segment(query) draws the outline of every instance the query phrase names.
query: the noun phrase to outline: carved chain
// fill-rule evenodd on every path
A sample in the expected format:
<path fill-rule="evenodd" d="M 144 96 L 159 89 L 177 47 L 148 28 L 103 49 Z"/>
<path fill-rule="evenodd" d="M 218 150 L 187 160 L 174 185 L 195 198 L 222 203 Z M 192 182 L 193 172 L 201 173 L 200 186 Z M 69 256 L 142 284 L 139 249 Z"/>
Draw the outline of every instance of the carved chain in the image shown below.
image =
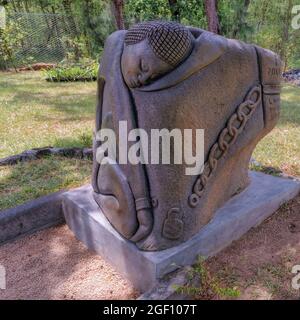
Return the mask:
<path fill-rule="evenodd" d="M 189 197 L 188 202 L 191 207 L 196 207 L 199 203 L 200 199 L 204 192 L 208 181 L 217 167 L 218 161 L 225 156 L 229 148 L 236 140 L 243 130 L 246 124 L 253 114 L 257 107 L 261 101 L 261 86 L 254 86 L 247 95 L 244 101 L 237 108 L 235 112 L 229 119 L 225 128 L 221 132 L 218 137 L 217 141 L 212 147 L 209 152 L 208 159 L 204 164 L 204 169 L 201 175 L 197 179 L 193 187 L 193 193 Z"/>

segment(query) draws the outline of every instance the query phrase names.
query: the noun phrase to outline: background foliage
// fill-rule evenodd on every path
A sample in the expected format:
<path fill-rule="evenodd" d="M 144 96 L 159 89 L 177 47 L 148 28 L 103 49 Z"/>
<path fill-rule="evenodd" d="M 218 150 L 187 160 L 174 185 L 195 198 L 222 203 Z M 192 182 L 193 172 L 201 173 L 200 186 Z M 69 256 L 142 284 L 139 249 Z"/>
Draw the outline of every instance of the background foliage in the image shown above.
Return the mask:
<path fill-rule="evenodd" d="M 69 60 L 77 62 L 84 58 L 97 59 L 104 45 L 105 38 L 116 29 L 116 22 L 114 16 L 114 5 L 121 3 L 122 16 L 126 28 L 132 24 L 144 20 L 161 19 L 176 20 L 186 24 L 206 29 L 208 28 L 205 5 L 209 0 L 51 0 L 0 0 L 0 4 L 5 5 L 7 16 L 6 28 L 0 29 L 0 68 L 25 65 L 31 62 L 61 62 L 61 60 Z M 288 67 L 300 67 L 300 30 L 293 30 L 291 26 L 292 14 L 292 6 L 299 4 L 299 0 L 219 0 L 216 8 L 220 26 L 220 33 L 231 38 L 235 38 L 254 43 L 275 51 L 280 54 Z"/>

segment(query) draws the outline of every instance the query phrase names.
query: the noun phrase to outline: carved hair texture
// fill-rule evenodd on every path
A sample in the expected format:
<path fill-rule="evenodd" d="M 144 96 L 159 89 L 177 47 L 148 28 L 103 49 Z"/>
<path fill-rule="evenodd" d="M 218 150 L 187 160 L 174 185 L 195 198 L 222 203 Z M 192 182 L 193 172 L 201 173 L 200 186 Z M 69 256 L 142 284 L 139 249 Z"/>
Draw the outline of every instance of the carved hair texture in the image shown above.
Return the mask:
<path fill-rule="evenodd" d="M 154 53 L 162 60 L 175 67 L 189 55 L 193 47 L 193 42 L 194 38 L 189 29 L 176 22 L 152 21 L 151 22 L 141 23 L 135 25 L 127 31 L 125 38 L 125 45 L 134 45 L 146 39 L 148 39 L 150 45 Z"/>

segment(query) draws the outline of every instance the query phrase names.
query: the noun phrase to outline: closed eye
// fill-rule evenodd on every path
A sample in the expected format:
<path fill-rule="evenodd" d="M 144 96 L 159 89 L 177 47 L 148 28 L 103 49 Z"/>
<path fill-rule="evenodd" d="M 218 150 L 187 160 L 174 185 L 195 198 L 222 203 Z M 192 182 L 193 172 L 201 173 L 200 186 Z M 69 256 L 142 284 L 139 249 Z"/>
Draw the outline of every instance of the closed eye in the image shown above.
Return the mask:
<path fill-rule="evenodd" d="M 161 73 L 154 73 L 151 75 L 151 79 L 155 79 L 161 76 L 163 74 Z"/>

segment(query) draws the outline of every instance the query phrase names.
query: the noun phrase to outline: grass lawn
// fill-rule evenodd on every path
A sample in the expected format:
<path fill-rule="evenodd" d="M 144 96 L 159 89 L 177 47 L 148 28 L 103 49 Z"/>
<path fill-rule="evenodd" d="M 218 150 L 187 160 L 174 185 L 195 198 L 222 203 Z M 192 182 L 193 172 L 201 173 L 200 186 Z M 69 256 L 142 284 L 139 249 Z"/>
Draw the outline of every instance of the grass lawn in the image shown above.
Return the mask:
<path fill-rule="evenodd" d="M 0 158 L 21 152 L 27 149 L 44 146 L 68 147 L 75 146 L 82 147 L 91 146 L 92 132 L 94 124 L 96 82 L 80 83 L 47 83 L 40 72 L 0 73 L 0 139 L 1 143 Z M 53 157 L 34 161 L 14 166 L 0 167 L 0 210 L 21 204 L 28 200 L 66 188 L 76 187 L 89 181 L 91 173 L 91 161 Z"/>
<path fill-rule="evenodd" d="M 59 147 L 77 146 L 82 147 L 91 145 L 92 132 L 94 125 L 96 82 L 56 83 L 46 82 L 40 72 L 25 72 L 20 74 L 10 73 L 0 73 L 0 158 L 21 152 L 34 147 L 54 146 Z M 56 157 L 44 159 L 9 167 L 0 167 L 0 210 L 9 207 L 20 204 L 27 200 L 65 188 L 75 187 L 88 181 L 91 173 L 91 162 L 86 160 L 65 159 Z M 300 176 L 300 88 L 284 85 L 282 99 L 282 110 L 280 123 L 257 147 L 254 154 L 255 159 L 265 166 L 270 166 L 278 168 L 291 175 Z"/>
<path fill-rule="evenodd" d="M 27 200 L 37 198 L 44 195 L 64 189 L 75 187 L 86 183 L 90 181 L 92 162 L 88 160 L 71 159 L 56 157 L 55 156 L 10 166 L 0 167 L 0 210 L 22 204 Z"/>
<path fill-rule="evenodd" d="M 0 138 L 1 144 L 0 157 L 4 157 L 10 155 L 15 154 L 34 147 L 49 146 L 63 147 L 64 146 L 86 146 L 91 145 L 91 140 L 94 121 L 96 89 L 96 82 L 56 83 L 52 83 L 46 82 L 40 72 L 0 73 Z"/>
<path fill-rule="evenodd" d="M 282 92 L 281 116 L 278 124 L 256 147 L 253 157 L 263 165 L 277 168 L 288 174 L 300 177 L 300 87 L 297 87 L 289 85 L 284 85 Z"/>

